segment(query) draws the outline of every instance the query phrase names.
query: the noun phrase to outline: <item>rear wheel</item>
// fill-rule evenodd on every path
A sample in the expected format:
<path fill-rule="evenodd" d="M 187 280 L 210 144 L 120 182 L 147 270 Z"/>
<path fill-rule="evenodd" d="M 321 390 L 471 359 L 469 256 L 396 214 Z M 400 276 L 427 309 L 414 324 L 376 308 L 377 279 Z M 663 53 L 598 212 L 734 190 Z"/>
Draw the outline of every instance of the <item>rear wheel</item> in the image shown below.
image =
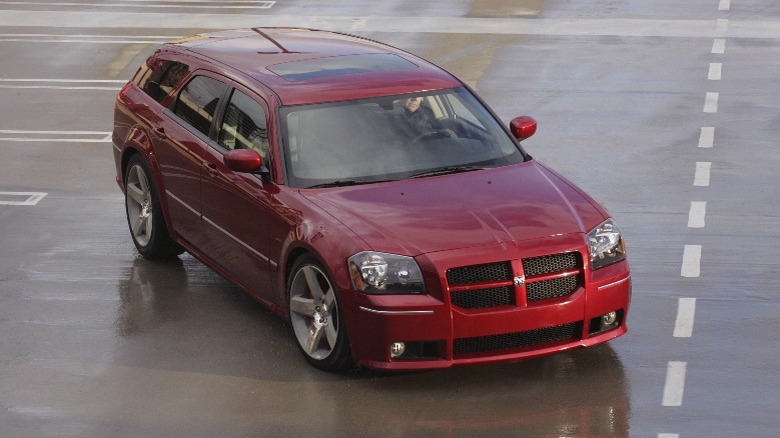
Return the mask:
<path fill-rule="evenodd" d="M 343 371 L 353 365 L 351 358 L 346 332 L 335 290 L 325 270 L 316 258 L 311 255 L 306 255 L 295 261 L 288 280 L 288 299 L 290 320 L 300 349 L 306 359 L 314 366 L 326 371 Z"/>
<path fill-rule="evenodd" d="M 146 162 L 139 155 L 135 155 L 129 161 L 125 176 L 125 201 L 128 223 L 135 246 L 142 256 L 149 259 L 161 259 L 174 257 L 182 253 L 183 249 L 171 239 L 167 229 L 159 202 L 159 198 Z"/>

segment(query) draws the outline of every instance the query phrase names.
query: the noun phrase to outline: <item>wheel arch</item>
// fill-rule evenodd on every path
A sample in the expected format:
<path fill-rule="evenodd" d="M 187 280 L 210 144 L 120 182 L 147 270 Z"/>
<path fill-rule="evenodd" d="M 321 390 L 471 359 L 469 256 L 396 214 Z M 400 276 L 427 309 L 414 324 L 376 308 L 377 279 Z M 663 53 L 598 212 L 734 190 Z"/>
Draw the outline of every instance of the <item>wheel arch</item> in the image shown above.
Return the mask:
<path fill-rule="evenodd" d="M 156 188 L 158 201 L 162 210 L 163 218 L 163 222 L 168 233 L 174 240 L 178 241 L 178 236 L 172 226 L 168 206 L 168 197 L 164 196 L 165 190 L 164 182 L 160 173 L 160 167 L 153 151 L 149 137 L 141 128 L 135 126 L 129 135 L 121 154 L 121 174 L 122 190 L 126 192 L 126 178 L 129 164 L 133 157 L 138 156 L 142 158 L 149 169 L 154 187 Z"/>
<path fill-rule="evenodd" d="M 341 346 L 336 349 L 341 352 L 329 360 L 329 365 L 319 363 L 304 353 L 305 358 L 316 367 L 328 371 L 344 371 L 356 367 L 357 363 L 353 354 L 353 338 L 350 334 L 349 312 L 346 310 L 343 289 L 337 285 L 333 272 L 317 252 L 309 248 L 299 246 L 290 251 L 284 265 L 284 275 L 285 279 L 284 288 L 286 318 L 289 324 L 294 325 L 290 308 L 290 292 L 292 276 L 296 273 L 294 269 L 298 263 L 303 263 L 298 267 L 302 268 L 311 262 L 301 260 L 308 257 L 317 264 L 316 268 L 323 271 L 331 285 L 335 294 L 338 305 L 338 320 L 344 337 Z"/>
<path fill-rule="evenodd" d="M 123 186 L 126 183 L 125 178 L 129 162 L 132 157 L 137 154 L 142 156 L 150 168 L 154 182 L 157 187 L 162 187 L 160 179 L 158 177 L 159 167 L 154 155 L 150 139 L 147 133 L 137 126 L 131 129 L 125 141 L 121 157 L 121 175 Z"/>
<path fill-rule="evenodd" d="M 289 278 L 293 266 L 298 259 L 306 255 L 310 254 L 317 258 L 322 264 L 321 258 L 318 256 L 310 249 L 298 246 L 292 249 L 288 254 L 285 261 L 282 274 L 283 287 L 285 299 L 285 303 L 287 300 Z M 289 314 L 289 309 L 285 311 Z"/>

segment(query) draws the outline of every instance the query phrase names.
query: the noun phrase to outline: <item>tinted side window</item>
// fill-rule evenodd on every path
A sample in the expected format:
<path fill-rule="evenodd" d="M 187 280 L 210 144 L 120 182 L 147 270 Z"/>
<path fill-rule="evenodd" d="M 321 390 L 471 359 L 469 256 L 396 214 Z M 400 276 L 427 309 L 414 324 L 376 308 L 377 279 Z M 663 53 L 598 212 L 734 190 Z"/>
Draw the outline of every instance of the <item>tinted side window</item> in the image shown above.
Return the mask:
<path fill-rule="evenodd" d="M 196 76 L 184 87 L 180 93 L 173 109 L 174 113 L 183 119 L 203 134 L 208 136 L 209 132 L 219 101 L 228 86 L 217 80 L 204 76 Z"/>
<path fill-rule="evenodd" d="M 138 86 L 157 102 L 161 103 L 165 98 L 188 71 L 188 66 L 179 62 L 166 60 L 157 60 L 148 65 L 144 65 L 139 73 Z"/>
<path fill-rule="evenodd" d="M 219 134 L 219 144 L 228 149 L 252 149 L 257 151 L 264 159 L 267 153 L 268 145 L 265 112 L 259 103 L 240 91 L 235 90 L 226 109 Z"/>

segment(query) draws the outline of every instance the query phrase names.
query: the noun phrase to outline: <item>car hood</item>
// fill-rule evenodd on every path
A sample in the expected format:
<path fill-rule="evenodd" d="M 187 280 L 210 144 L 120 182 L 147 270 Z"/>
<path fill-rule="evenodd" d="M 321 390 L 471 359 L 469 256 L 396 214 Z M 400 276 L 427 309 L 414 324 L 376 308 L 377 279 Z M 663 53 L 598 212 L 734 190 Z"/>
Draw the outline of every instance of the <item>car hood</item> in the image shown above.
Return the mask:
<path fill-rule="evenodd" d="M 585 233 L 603 221 L 607 215 L 606 211 L 590 197 L 562 177 L 536 161 L 530 161 L 525 163 L 493 169 L 371 185 L 309 190 L 300 191 L 305 197 L 334 217 L 365 241 L 372 250 L 412 255 L 507 242 L 514 242 L 572 233 Z"/>

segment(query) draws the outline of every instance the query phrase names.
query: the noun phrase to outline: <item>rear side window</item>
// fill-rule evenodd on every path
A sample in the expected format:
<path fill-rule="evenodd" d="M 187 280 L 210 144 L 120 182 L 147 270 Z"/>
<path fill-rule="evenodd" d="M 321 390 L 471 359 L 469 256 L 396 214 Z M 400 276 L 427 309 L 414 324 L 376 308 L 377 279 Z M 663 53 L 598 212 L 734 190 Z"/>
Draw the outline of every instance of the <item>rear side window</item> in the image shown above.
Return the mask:
<path fill-rule="evenodd" d="M 184 64 L 174 61 L 158 59 L 142 66 L 142 71 L 139 72 L 137 85 L 158 103 L 162 102 L 180 80 L 185 76 L 188 71 L 188 66 Z"/>
<path fill-rule="evenodd" d="M 173 109 L 174 113 L 202 133 L 208 137 L 209 132 L 220 99 L 224 94 L 227 88 L 226 84 L 212 78 L 204 76 L 196 76 L 184 87 L 180 93 Z"/>

